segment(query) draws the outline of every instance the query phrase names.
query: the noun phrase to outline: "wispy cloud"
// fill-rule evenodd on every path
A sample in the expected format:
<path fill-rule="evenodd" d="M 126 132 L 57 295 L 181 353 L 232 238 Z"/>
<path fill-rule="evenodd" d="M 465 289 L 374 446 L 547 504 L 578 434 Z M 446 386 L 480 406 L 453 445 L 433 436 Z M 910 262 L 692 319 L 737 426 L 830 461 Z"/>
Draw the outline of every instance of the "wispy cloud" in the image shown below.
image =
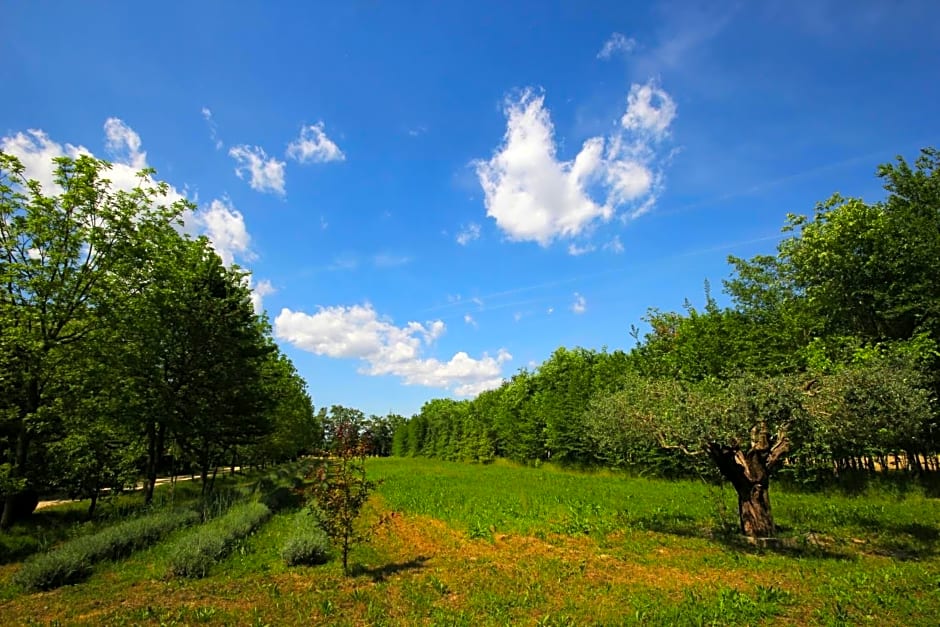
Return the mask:
<path fill-rule="evenodd" d="M 568 254 L 572 256 L 580 256 L 592 252 L 596 249 L 594 245 L 589 245 L 579 246 L 575 243 L 571 243 L 568 247 Z"/>
<path fill-rule="evenodd" d="M 587 304 L 586 299 L 582 295 L 575 291 L 574 296 L 574 300 L 571 306 L 571 311 L 579 315 L 585 313 L 587 309 Z"/>
<path fill-rule="evenodd" d="M 396 267 L 406 265 L 412 261 L 411 257 L 404 255 L 397 255 L 386 253 L 378 253 L 373 258 L 373 263 L 376 268 L 383 268 Z"/>
<path fill-rule="evenodd" d="M 214 119 L 212 111 L 207 107 L 202 107 L 201 112 L 204 119 L 209 127 L 210 137 L 216 149 L 217 150 L 221 150 L 224 145 L 221 139 L 219 138 L 217 125 Z"/>
<path fill-rule="evenodd" d="M 604 243 L 603 250 L 611 252 L 615 254 L 619 254 L 623 253 L 625 249 L 621 241 L 619 236 L 615 236 L 614 238 L 605 244 Z"/>
<path fill-rule="evenodd" d="M 475 223 L 471 223 L 461 228 L 456 237 L 457 243 L 464 247 L 472 241 L 479 239 L 481 231 L 480 225 Z"/>
<path fill-rule="evenodd" d="M 608 60 L 618 53 L 628 54 L 636 48 L 636 42 L 633 38 L 629 38 L 618 32 L 614 32 L 605 42 L 600 50 L 597 54 L 598 59 Z"/>

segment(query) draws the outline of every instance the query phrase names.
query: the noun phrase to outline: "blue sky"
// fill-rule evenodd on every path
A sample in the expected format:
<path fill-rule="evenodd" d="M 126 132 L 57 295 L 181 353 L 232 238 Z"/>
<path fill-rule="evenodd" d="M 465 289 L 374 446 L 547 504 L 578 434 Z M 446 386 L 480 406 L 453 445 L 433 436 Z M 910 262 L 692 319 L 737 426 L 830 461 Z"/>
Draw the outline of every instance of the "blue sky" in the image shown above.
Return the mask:
<path fill-rule="evenodd" d="M 185 228 L 210 236 L 223 258 L 251 270 L 257 304 L 266 310 L 280 344 L 306 379 L 317 406 L 341 403 L 372 413 L 413 413 L 430 397 L 471 395 L 547 358 L 557 346 L 628 348 L 647 308 L 680 309 L 685 298 L 701 305 L 706 278 L 717 293 L 728 272 L 726 257 L 773 252 L 786 212 L 807 213 L 834 191 L 875 200 L 883 196 L 873 173 L 877 164 L 940 142 L 940 4 L 933 2 L 590 3 L 560 2 L 386 2 L 375 0 L 338 3 L 7 3 L 0 29 L 1 147 L 22 156 L 38 179 L 48 178 L 48 157 L 85 151 L 115 161 L 114 183 L 129 184 L 134 169 L 145 164 L 198 206 Z"/>

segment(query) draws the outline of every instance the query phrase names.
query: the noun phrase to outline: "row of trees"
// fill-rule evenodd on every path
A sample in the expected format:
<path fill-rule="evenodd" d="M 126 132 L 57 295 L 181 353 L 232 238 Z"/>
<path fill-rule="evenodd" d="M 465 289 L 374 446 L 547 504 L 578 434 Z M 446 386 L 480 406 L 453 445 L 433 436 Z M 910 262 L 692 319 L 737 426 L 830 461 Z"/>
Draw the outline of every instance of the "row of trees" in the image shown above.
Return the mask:
<path fill-rule="evenodd" d="M 90 514 L 104 488 L 119 489 L 145 479 L 145 499 L 150 502 L 158 473 L 173 471 L 199 472 L 207 490 L 215 468 L 226 463 L 261 463 L 291 458 L 322 444 L 322 430 L 303 382 L 286 356 L 274 345 L 267 320 L 254 312 L 245 271 L 224 265 L 207 240 L 181 234 L 181 216 L 195 208 L 183 201 L 169 203 L 167 185 L 153 182 L 152 172 L 142 172 L 138 187 L 129 191 L 116 189 L 107 178 L 109 164 L 89 156 L 56 159 L 55 189 L 43 189 L 37 181 L 28 179 L 23 164 L 13 156 L 0 153 L 0 493 L 2 529 L 34 508 L 39 493 L 55 490 L 91 499 Z"/>
<path fill-rule="evenodd" d="M 630 352 L 559 349 L 535 371 L 522 370 L 501 386 L 470 401 L 433 400 L 393 434 L 393 454 L 487 461 L 498 455 L 525 462 L 548 460 L 562 463 L 624 466 L 668 476 L 706 472 L 720 473 L 738 491 L 742 531 L 755 537 L 774 534 L 768 491 L 770 473 L 779 467 L 802 479 L 854 470 L 875 471 L 901 465 L 919 473 L 937 469 L 940 436 L 935 403 L 940 381 L 940 151 L 925 148 L 912 168 L 903 158 L 877 169 L 888 196 L 877 204 L 836 195 L 817 206 L 813 216 L 789 215 L 776 253 L 747 260 L 731 257 L 732 277 L 723 284 L 732 304 L 720 308 L 706 285 L 706 306 L 700 311 L 687 304 L 684 312 L 649 311 L 647 334 L 632 330 L 637 344 Z"/>

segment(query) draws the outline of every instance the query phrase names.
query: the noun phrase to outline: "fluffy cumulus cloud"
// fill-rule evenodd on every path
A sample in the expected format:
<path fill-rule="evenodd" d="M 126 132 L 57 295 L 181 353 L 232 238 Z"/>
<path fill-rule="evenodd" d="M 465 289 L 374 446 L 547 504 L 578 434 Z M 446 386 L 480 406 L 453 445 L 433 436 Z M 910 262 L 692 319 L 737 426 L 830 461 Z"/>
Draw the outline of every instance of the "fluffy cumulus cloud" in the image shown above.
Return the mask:
<path fill-rule="evenodd" d="M 247 174 L 250 188 L 260 192 L 271 192 L 281 195 L 285 194 L 285 162 L 280 161 L 273 157 L 268 157 L 264 150 L 257 146 L 239 145 L 231 148 L 228 153 L 237 163 L 235 170 L 237 177 L 244 179 Z"/>
<path fill-rule="evenodd" d="M 287 156 L 301 163 L 311 162 L 316 163 L 345 160 L 345 155 L 342 151 L 326 134 L 324 130 L 324 124 L 322 121 L 315 124 L 302 127 L 299 137 L 288 145 Z"/>
<path fill-rule="evenodd" d="M 82 154 L 92 154 L 85 147 L 68 144 L 62 145 L 50 139 L 46 133 L 41 130 L 31 129 L 25 132 L 20 132 L 0 139 L 0 151 L 16 156 L 23 164 L 27 178 L 37 180 L 40 184 L 44 193 L 53 194 L 61 192 L 61 187 L 56 184 L 54 175 L 55 165 L 52 160 L 57 157 L 65 156 L 75 158 Z"/>
<path fill-rule="evenodd" d="M 471 396 L 483 390 L 496 387 L 502 383 L 502 367 L 512 356 L 502 348 L 495 357 L 485 354 L 477 360 L 461 350 L 447 361 L 424 356 L 424 350 L 443 334 L 446 325 L 439 320 L 424 323 L 410 322 L 401 327 L 380 316 L 370 304 L 345 307 L 341 306 L 321 308 L 313 315 L 284 308 L 274 321 L 275 336 L 313 354 L 337 358 L 352 358 L 362 360 L 361 373 L 369 375 L 392 375 L 400 377 L 406 385 L 418 385 L 449 389 L 461 396 Z"/>
<path fill-rule="evenodd" d="M 192 235 L 206 235 L 226 265 L 238 259 L 244 261 L 254 259 L 250 246 L 250 238 L 242 214 L 226 200 L 215 200 L 195 211 L 188 210 L 183 213 L 184 231 Z M 24 165 L 26 177 L 39 181 L 45 193 L 54 194 L 63 191 L 54 181 L 54 167 L 53 158 L 63 156 L 74 158 L 82 154 L 92 155 L 91 151 L 83 147 L 57 143 L 41 130 L 29 130 L 0 138 L 0 149 L 19 158 Z M 107 175 L 113 189 L 128 191 L 140 185 L 154 186 L 158 183 L 148 175 L 142 180 L 137 173 L 148 165 L 139 135 L 119 118 L 109 118 L 104 125 L 105 148 L 113 160 Z M 171 203 L 185 199 L 185 194 L 170 185 L 164 202 Z"/>
<path fill-rule="evenodd" d="M 597 223 L 606 221 L 619 212 L 631 217 L 639 216 L 638 208 L 652 206 L 662 181 L 660 147 L 676 114 L 676 106 L 671 97 L 654 82 L 643 85 L 633 84 L 627 98 L 627 108 L 614 132 L 609 135 L 588 138 L 571 160 L 560 159 L 557 152 L 554 127 L 543 96 L 528 89 L 506 103 L 507 129 L 502 143 L 490 159 L 475 161 L 476 172 L 483 190 L 487 215 L 493 218 L 511 241 L 535 241 L 545 247 L 558 239 L 574 239 L 588 236 Z M 588 246 L 583 244 L 570 247 L 571 254 L 578 254 Z"/>
<path fill-rule="evenodd" d="M 676 104 L 669 94 L 652 82 L 642 85 L 635 84 L 631 86 L 627 101 L 627 109 L 621 120 L 623 128 L 637 131 L 649 136 L 658 141 L 665 137 L 672 122 L 676 115 Z"/>
<path fill-rule="evenodd" d="M 243 215 L 236 209 L 232 205 L 228 199 L 215 199 L 208 205 L 187 218 L 187 222 L 198 227 L 199 232 L 207 236 L 225 265 L 231 265 L 237 258 L 248 261 L 253 260 L 255 256 L 250 247 L 251 239 L 246 227 Z"/>
<path fill-rule="evenodd" d="M 106 120 L 104 127 L 106 138 L 106 148 L 110 155 L 117 161 L 139 170 L 147 166 L 146 152 L 141 150 L 142 143 L 139 135 L 120 119 L 112 117 Z"/>
<path fill-rule="evenodd" d="M 597 54 L 597 58 L 606 60 L 611 58 L 618 53 L 628 53 L 634 50 L 636 46 L 636 41 L 618 32 L 614 32 L 604 44 L 601 49 Z"/>

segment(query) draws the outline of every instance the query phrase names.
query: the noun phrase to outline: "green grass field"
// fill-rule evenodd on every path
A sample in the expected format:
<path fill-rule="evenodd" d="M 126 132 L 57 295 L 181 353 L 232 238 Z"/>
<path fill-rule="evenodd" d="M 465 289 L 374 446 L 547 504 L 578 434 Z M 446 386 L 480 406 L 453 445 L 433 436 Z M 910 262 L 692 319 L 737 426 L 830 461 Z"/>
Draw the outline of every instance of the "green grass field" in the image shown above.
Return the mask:
<path fill-rule="evenodd" d="M 742 542 L 735 536 L 735 502 L 731 491 L 699 482 L 637 479 L 610 473 L 582 474 L 547 468 L 522 468 L 500 463 L 484 466 L 415 459 L 370 460 L 370 473 L 382 482 L 361 521 L 365 530 L 380 520 L 369 543 L 358 546 L 351 556 L 353 576 L 344 579 L 336 556 L 326 565 L 287 567 L 280 552 L 292 533 L 294 510 L 283 509 L 242 540 L 202 579 L 168 578 L 172 545 L 189 530 L 182 529 L 122 560 L 99 564 L 85 582 L 31 595 L 12 583 L 18 562 L 0 565 L 0 613 L 4 624 L 174 625 L 193 624 L 441 624 L 452 625 L 715 624 L 934 625 L 940 613 L 940 504 L 915 489 L 904 492 L 881 490 L 855 496 L 792 493 L 772 487 L 773 508 L 784 542 L 761 550 Z M 42 541 L 52 545 L 73 533 L 53 524 Z M 42 535 L 42 519 L 19 536 Z"/>

